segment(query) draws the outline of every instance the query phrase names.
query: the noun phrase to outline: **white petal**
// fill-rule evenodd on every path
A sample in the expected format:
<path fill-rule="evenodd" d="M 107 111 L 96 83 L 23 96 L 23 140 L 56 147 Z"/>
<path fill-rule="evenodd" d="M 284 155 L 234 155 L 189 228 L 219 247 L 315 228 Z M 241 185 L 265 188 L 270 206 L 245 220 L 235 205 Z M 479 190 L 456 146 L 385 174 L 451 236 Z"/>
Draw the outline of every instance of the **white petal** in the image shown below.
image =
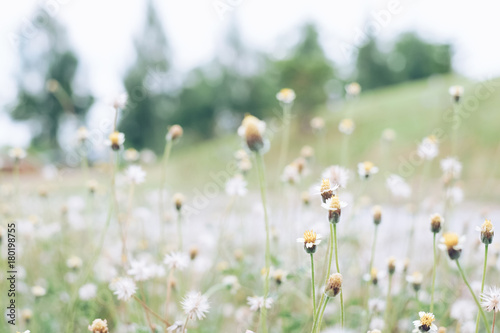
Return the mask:
<path fill-rule="evenodd" d="M 296 242 L 297 241 L 299 243 L 304 243 L 305 242 L 304 238 L 297 238 Z"/>

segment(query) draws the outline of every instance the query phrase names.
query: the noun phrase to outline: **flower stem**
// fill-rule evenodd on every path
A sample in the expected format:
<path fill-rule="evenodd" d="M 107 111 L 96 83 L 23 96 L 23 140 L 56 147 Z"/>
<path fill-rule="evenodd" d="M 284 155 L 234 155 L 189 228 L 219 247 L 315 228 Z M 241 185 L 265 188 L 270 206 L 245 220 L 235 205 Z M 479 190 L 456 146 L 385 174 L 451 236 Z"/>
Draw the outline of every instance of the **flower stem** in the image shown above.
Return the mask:
<path fill-rule="evenodd" d="M 183 333 L 187 332 L 186 331 L 189 318 L 189 315 L 188 317 L 187 315 L 186 320 L 183 327 Z"/>
<path fill-rule="evenodd" d="M 369 267 L 369 271 L 367 272 L 371 273 L 373 267 L 375 251 L 376 247 L 377 236 L 378 232 L 378 225 L 375 225 L 375 229 L 374 234 L 372 248 L 371 253 L 371 257 Z"/>
<path fill-rule="evenodd" d="M 434 294 L 435 290 L 436 270 L 436 263 L 437 259 L 436 252 L 436 233 L 433 233 L 433 264 L 432 279 L 431 298 L 430 308 L 430 312 L 433 313 L 434 305 Z"/>
<path fill-rule="evenodd" d="M 265 225 L 266 238 L 265 255 L 265 264 L 266 274 L 264 286 L 264 298 L 266 301 L 269 293 L 269 285 L 270 261 L 270 244 L 269 225 L 266 201 L 266 186 L 264 165 L 262 155 L 259 153 L 255 153 L 257 168 L 259 179 L 259 183 L 260 187 L 262 204 L 264 213 Z M 260 317 L 261 333 L 267 333 L 267 309 L 264 305 L 260 312 Z"/>
<path fill-rule="evenodd" d="M 494 311 L 493 314 L 493 320 L 492 329 L 492 333 L 494 333 L 495 326 L 496 314 L 497 311 Z"/>
<path fill-rule="evenodd" d="M 172 146 L 172 140 L 167 139 L 162 160 L 160 164 L 161 169 L 160 172 L 159 201 L 160 233 L 160 237 L 164 237 L 164 205 L 163 190 L 164 190 L 166 174 L 166 168 L 167 164 L 170 154 Z"/>
<path fill-rule="evenodd" d="M 487 266 L 488 245 L 489 244 L 485 244 L 485 256 L 484 261 L 483 274 L 481 288 L 481 293 L 483 293 L 484 289 L 485 281 Z M 476 332 L 480 331 L 479 330 L 479 313 L 478 313 L 476 321 Z M 494 323 L 493 326 L 492 330 L 494 330 Z"/>
<path fill-rule="evenodd" d="M 179 210 L 177 217 L 177 227 L 178 237 L 179 251 L 182 251 L 183 247 L 182 228 L 182 215 L 180 211 Z"/>
<path fill-rule="evenodd" d="M 390 332 L 391 332 L 390 323 L 391 298 L 392 282 L 393 275 L 389 273 L 388 285 L 388 289 L 386 299 L 385 319 L 385 331 Z"/>
<path fill-rule="evenodd" d="M 315 317 L 316 313 L 316 303 L 315 287 L 314 268 L 314 262 L 313 253 L 310 254 L 311 264 L 311 280 L 312 290 L 313 308 L 313 318 Z"/>
<path fill-rule="evenodd" d="M 336 224 L 333 224 L 334 232 L 335 253 L 336 267 L 338 273 L 340 273 L 339 263 L 338 254 L 338 248 L 337 233 Z M 344 310 L 343 293 L 343 289 L 341 289 L 340 294 L 341 315 L 341 321 L 342 329 L 344 326 Z"/>
<path fill-rule="evenodd" d="M 291 105 L 289 104 L 284 104 L 283 107 L 283 132 L 282 143 L 281 147 L 279 163 L 278 167 L 278 171 L 281 172 L 286 162 L 287 153 L 288 151 L 289 138 L 290 128 L 290 121 Z"/>
<path fill-rule="evenodd" d="M 488 329 L 488 322 L 485 314 L 479 302 L 470 285 L 467 280 L 463 271 L 461 267 L 458 259 L 455 259 L 456 263 L 460 273 L 464 282 L 468 288 L 475 301 L 478 308 L 486 329 Z"/>
<path fill-rule="evenodd" d="M 327 272 L 326 277 L 325 285 L 327 284 L 330 276 L 331 268 L 331 264 L 333 260 L 334 242 L 334 228 L 332 223 L 330 223 L 330 228 L 329 249 L 329 255 Z M 320 316 L 319 310 L 318 312 L 315 321 L 319 321 L 319 324 L 321 327 L 321 323 L 322 319 Z M 320 300 L 321 305 L 323 301 L 325 297 L 325 296 L 324 292 Z"/>

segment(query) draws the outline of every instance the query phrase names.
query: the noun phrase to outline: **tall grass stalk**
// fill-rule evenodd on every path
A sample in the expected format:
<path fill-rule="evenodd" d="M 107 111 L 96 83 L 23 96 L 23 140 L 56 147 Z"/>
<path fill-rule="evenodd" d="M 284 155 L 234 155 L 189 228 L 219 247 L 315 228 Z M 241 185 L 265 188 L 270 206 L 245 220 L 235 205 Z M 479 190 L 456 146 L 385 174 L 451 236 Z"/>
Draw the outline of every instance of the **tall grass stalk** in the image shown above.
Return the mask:
<path fill-rule="evenodd" d="M 435 290 L 436 272 L 437 260 L 436 243 L 436 234 L 438 234 L 434 232 L 433 235 L 433 262 L 432 279 L 431 298 L 430 308 L 430 312 L 433 313 L 434 305 L 434 296 Z"/>
<path fill-rule="evenodd" d="M 481 293 L 483 293 L 484 289 L 486 275 L 487 267 L 488 246 L 488 244 L 485 244 L 485 252 L 484 263 L 482 280 L 481 289 Z M 476 320 L 476 332 L 480 331 L 479 330 L 479 322 L 480 314 L 478 313 Z M 494 329 L 494 324 L 493 322 L 492 333 Z"/>

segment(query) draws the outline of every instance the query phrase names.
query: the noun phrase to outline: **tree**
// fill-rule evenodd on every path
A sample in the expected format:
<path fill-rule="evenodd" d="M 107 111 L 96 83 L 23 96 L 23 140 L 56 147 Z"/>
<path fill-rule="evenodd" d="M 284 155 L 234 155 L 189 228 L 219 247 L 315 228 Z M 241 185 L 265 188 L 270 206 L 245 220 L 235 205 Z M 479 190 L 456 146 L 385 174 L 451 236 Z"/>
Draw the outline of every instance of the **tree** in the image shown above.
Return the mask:
<path fill-rule="evenodd" d="M 71 50 L 63 27 L 56 21 L 43 9 L 37 9 L 37 13 L 33 16 L 40 20 L 32 23 L 36 33 L 27 35 L 20 34 L 18 40 L 21 69 L 18 82 L 18 102 L 12 109 L 10 113 L 13 120 L 28 121 L 33 133 L 32 144 L 36 149 L 57 151 L 60 146 L 58 139 L 58 134 L 65 116 L 76 117 L 80 122 L 84 120 L 86 113 L 93 102 L 93 97 L 86 93 L 84 88 L 79 86 L 78 93 L 75 92 L 74 83 L 79 61 L 76 56 Z"/>

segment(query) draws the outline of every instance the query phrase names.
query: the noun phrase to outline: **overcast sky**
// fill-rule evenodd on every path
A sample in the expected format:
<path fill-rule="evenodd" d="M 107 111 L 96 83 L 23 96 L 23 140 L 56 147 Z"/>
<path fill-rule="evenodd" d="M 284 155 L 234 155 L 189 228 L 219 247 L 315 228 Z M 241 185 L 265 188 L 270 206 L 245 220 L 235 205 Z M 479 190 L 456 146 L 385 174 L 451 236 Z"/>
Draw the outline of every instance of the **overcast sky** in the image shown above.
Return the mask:
<path fill-rule="evenodd" d="M 328 55 L 340 64 L 346 64 L 346 54 L 360 45 L 362 33 L 369 28 L 364 24 L 368 22 L 377 35 L 389 41 L 403 31 L 415 30 L 423 37 L 433 41 L 451 43 L 455 46 L 454 69 L 460 73 L 478 79 L 500 75 L 500 50 L 498 35 L 500 28 L 497 3 L 490 0 L 461 1 L 443 0 L 359 0 L 343 1 L 321 0 L 154 0 L 173 52 L 175 69 L 182 72 L 210 60 L 217 51 L 231 18 L 237 19 L 246 46 L 260 50 L 280 54 L 296 41 L 296 28 L 305 21 L 315 21 L 321 29 L 321 40 Z M 98 101 L 92 113 L 105 112 L 104 103 L 111 96 L 123 90 L 121 83 L 125 71 L 133 61 L 133 38 L 144 23 L 146 0 L 24 0 L 20 1 L 3 1 L 0 8 L 0 145 L 27 145 L 29 140 L 27 128 L 11 123 L 4 111 L 5 104 L 15 100 L 16 88 L 15 78 L 18 72 L 18 53 L 12 42 L 21 27 L 30 27 L 33 17 L 34 8 L 38 5 L 44 6 L 52 16 L 66 26 L 72 45 L 80 57 L 80 68 Z"/>

